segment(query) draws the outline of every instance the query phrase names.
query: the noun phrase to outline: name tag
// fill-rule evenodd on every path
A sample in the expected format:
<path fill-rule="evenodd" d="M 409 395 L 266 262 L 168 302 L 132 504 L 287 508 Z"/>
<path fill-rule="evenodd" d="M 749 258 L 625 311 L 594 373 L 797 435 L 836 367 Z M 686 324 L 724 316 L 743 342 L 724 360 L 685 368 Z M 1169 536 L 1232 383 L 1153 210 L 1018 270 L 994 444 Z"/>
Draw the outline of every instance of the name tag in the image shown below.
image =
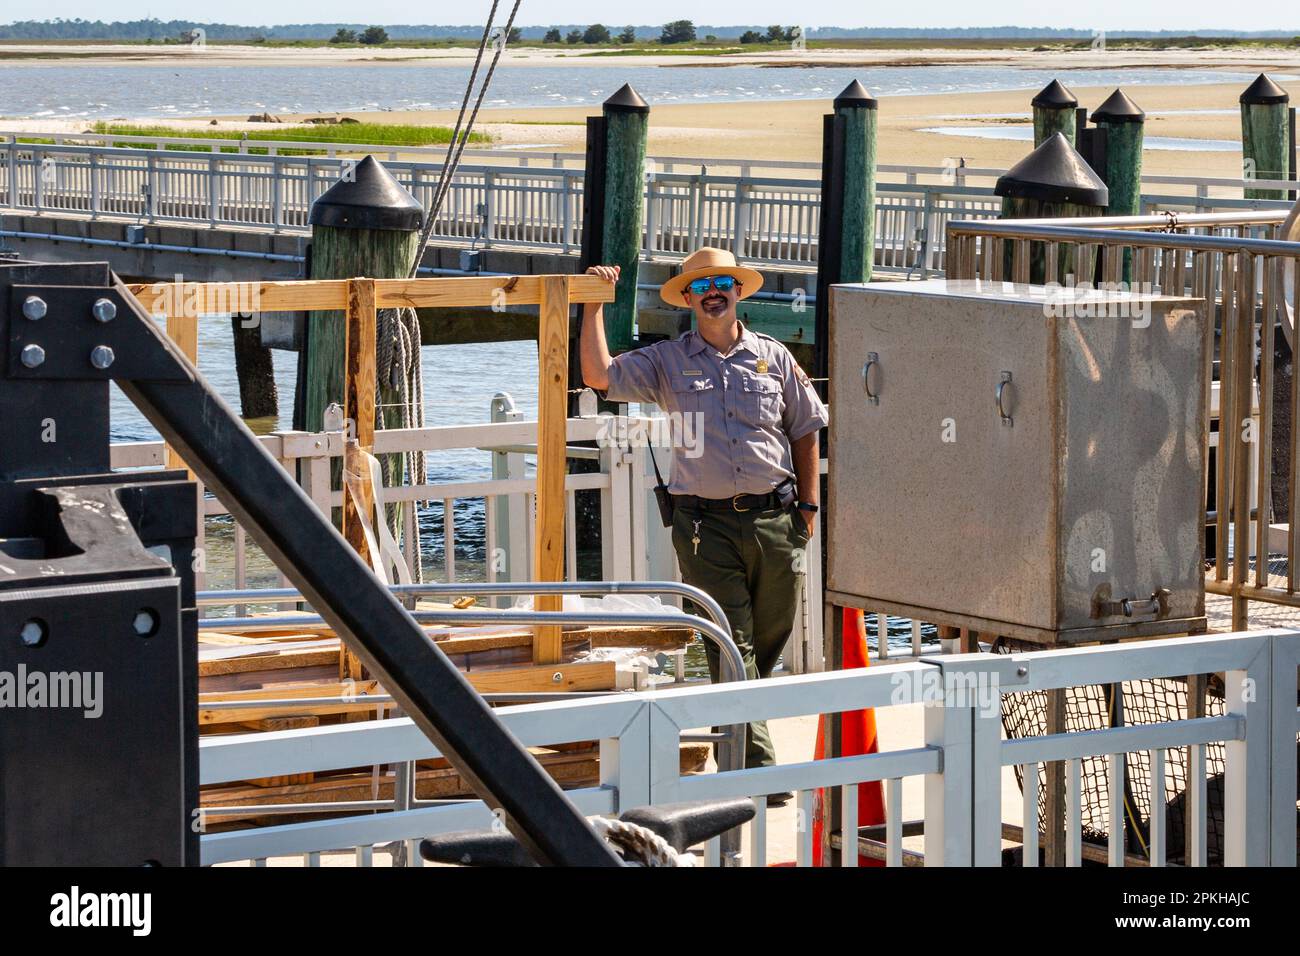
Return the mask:
<path fill-rule="evenodd" d="M 697 377 L 704 374 L 702 369 L 688 369 L 680 371 L 682 375 L 690 377 L 693 376 Z"/>

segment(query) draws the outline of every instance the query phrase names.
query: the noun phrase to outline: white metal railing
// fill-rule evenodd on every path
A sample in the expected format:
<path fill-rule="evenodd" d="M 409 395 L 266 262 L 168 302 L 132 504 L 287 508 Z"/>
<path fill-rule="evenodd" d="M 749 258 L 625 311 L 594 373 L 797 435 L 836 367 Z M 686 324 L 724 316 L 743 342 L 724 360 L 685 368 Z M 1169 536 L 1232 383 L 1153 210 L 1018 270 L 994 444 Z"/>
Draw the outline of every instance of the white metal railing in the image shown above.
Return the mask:
<path fill-rule="evenodd" d="M 474 550 L 487 556 L 499 549 L 496 559 L 483 562 L 487 581 L 531 579 L 531 550 L 525 545 L 511 547 L 510 541 L 531 541 L 536 479 L 526 474 L 522 451 L 514 452 L 504 475 L 483 480 L 415 483 L 383 489 L 385 503 L 439 502 L 442 506 L 442 575 L 449 584 L 457 580 L 456 555 L 458 543 L 464 548 L 466 531 L 456 526 L 457 503 L 481 499 L 485 510 L 482 537 L 471 540 Z M 630 554 L 614 553 L 619 548 L 629 548 L 636 539 L 631 526 L 630 485 L 626 477 L 627 464 L 617 457 L 615 446 L 594 449 L 571 447 L 570 456 L 595 458 L 601 462 L 601 471 L 567 475 L 565 486 L 567 504 L 566 579 L 577 580 L 577 550 L 574 529 L 575 494 L 583 490 L 597 491 L 602 497 L 602 512 L 608 515 L 603 558 L 607 578 L 630 578 L 636 563 Z M 375 455 L 414 451 L 430 453 L 536 445 L 536 421 L 509 421 L 464 425 L 376 431 Z M 258 440 L 299 483 L 323 513 L 342 506 L 343 492 L 330 487 L 331 462 L 342 459 L 345 438 L 342 432 L 310 433 L 286 431 L 260 436 Z M 209 495 L 203 500 L 204 538 L 230 533 L 233 552 L 221 578 L 236 590 L 248 587 L 249 546 L 243 527 L 230 523 L 228 507 Z M 161 467 L 165 459 L 163 442 L 114 443 L 110 462 L 115 469 Z M 610 427 L 599 418 L 568 419 L 568 442 L 598 441 Z M 415 508 L 404 508 L 408 532 L 416 519 Z M 213 562 L 207 561 L 207 579 L 200 586 L 212 586 Z M 509 528 L 512 514 L 520 527 Z M 404 545 L 416 536 L 402 535 Z M 199 544 L 210 552 L 209 540 Z"/>
<path fill-rule="evenodd" d="M 0 205 L 19 212 L 133 219 L 151 223 L 201 223 L 210 226 L 293 232 L 305 232 L 311 203 L 356 160 L 338 157 L 350 144 L 278 144 L 282 149 L 312 145 L 332 148 L 327 156 L 278 156 L 266 142 L 267 154 L 180 151 L 157 148 L 18 143 L 16 134 L 0 134 Z M 731 249 L 741 258 L 760 264 L 798 268 L 816 266 L 821 185 L 807 174 L 818 164 L 769 164 L 661 158 L 648 164 L 643 251 L 647 258 L 676 260 L 703 243 Z M 432 234 L 444 243 L 576 251 L 581 243 L 583 168 L 568 164 L 569 154 L 550 154 L 549 165 L 531 166 L 514 150 L 515 165 L 485 164 L 460 167 Z M 994 219 L 1001 207 L 991 188 L 997 169 L 881 165 L 877 191 L 876 255 L 880 270 L 925 275 L 945 269 L 945 224 L 951 219 Z M 1144 184 L 1161 190 L 1144 197 L 1144 208 L 1203 212 L 1282 207 L 1280 202 L 1210 197 L 1212 192 L 1245 185 L 1286 187 L 1292 184 L 1149 176 Z M 387 167 L 427 208 L 441 165 L 406 148 L 391 152 Z M 254 141 L 214 141 L 213 148 L 254 148 Z M 180 138 L 143 138 L 155 146 L 187 142 Z M 106 142 L 129 141 L 131 137 L 103 137 Z M 755 175 L 755 171 L 776 171 L 780 176 Z"/>
<path fill-rule="evenodd" d="M 924 781 L 924 856 L 926 865 L 996 865 L 1002 844 L 1001 768 L 1065 760 L 1071 796 L 1066 830 L 1069 863 L 1080 863 L 1078 762 L 1086 756 L 1188 750 L 1191 811 L 1200 842 L 1192 845 L 1191 862 L 1203 863 L 1207 808 L 1203 748 L 1210 742 L 1226 742 L 1224 850 L 1228 865 L 1296 865 L 1296 702 L 1300 631 L 1264 631 L 997 656 L 974 654 L 868 669 L 508 707 L 497 713 L 525 746 L 600 740 L 600 786 L 569 792 L 583 812 L 611 814 L 641 805 L 741 797 L 755 798 L 757 816 L 745 829 L 743 863 L 764 866 L 772 836 L 764 795 L 795 791 L 798 812 L 783 822 L 793 828 L 796 863 L 810 865 L 815 790 L 840 787 L 846 832 L 856 832 L 858 783 L 883 780 L 887 796 L 884 855 L 889 866 L 904 862 L 902 780 L 919 777 Z M 923 744 L 874 754 L 709 774 L 680 775 L 678 749 L 683 734 L 695 728 L 871 707 L 886 708 L 923 703 Z M 1013 740 L 1000 738 L 999 703 L 1001 694 L 1210 672 L 1226 675 L 1225 715 Z M 409 719 L 400 718 L 325 728 L 207 738 L 200 742 L 202 784 L 433 758 L 439 754 Z M 416 805 L 405 810 L 203 835 L 203 861 L 208 864 L 301 855 L 310 865 L 324 852 L 346 850 L 368 864 L 374 846 L 492 824 L 492 814 L 480 801 Z M 1153 865 L 1160 864 L 1164 777 L 1129 783 L 1152 788 Z M 1030 844 L 1037 843 L 1037 786 L 1028 785 L 1024 799 Z M 1112 847 L 1122 847 L 1122 823 L 1112 831 Z M 841 853 L 842 865 L 857 865 L 857 853 Z M 1123 853 L 1112 852 L 1112 865 L 1123 865 Z M 717 862 L 716 840 L 705 859 Z"/>
<path fill-rule="evenodd" d="M 430 454 L 477 450 L 492 458 L 492 477 L 480 480 L 417 483 L 383 489 L 385 503 L 440 503 L 440 534 L 429 540 L 427 509 L 424 541 L 442 556 L 441 567 L 425 563 L 426 579 L 436 576 L 451 584 L 463 577 L 457 565 L 457 552 L 484 556 L 468 574 L 486 582 L 532 580 L 536 480 L 527 467 L 527 453 L 537 445 L 537 421 L 524 420 L 504 393 L 492 402 L 495 421 L 476 424 L 376 431 L 375 455 L 421 450 Z M 653 495 L 650 456 L 644 438 L 657 432 L 645 418 L 600 416 L 567 420 L 568 457 L 596 460 L 596 472 L 566 474 L 565 575 L 567 581 L 579 581 L 576 510 L 578 491 L 599 494 L 601 520 L 600 577 L 605 580 L 647 581 L 680 577 L 668 530 L 661 525 Z M 244 590 L 256 582 L 262 586 L 287 584 L 217 497 L 204 496 L 199 524 L 201 554 L 198 588 Z M 259 442 L 294 477 L 323 513 L 342 506 L 342 490 L 331 490 L 331 464 L 343 457 L 344 437 L 342 432 L 311 433 L 284 431 L 258 437 Z M 820 562 L 809 564 L 786 666 L 796 672 L 821 668 L 821 621 L 819 613 Z M 110 448 L 113 469 L 161 468 L 166 460 L 163 441 L 114 443 Z M 401 547 L 411 567 L 416 559 L 407 546 L 415 537 L 416 507 L 404 508 Z M 473 501 L 482 501 L 482 521 L 456 522 Z M 581 442 L 595 442 L 597 447 L 580 447 Z"/>

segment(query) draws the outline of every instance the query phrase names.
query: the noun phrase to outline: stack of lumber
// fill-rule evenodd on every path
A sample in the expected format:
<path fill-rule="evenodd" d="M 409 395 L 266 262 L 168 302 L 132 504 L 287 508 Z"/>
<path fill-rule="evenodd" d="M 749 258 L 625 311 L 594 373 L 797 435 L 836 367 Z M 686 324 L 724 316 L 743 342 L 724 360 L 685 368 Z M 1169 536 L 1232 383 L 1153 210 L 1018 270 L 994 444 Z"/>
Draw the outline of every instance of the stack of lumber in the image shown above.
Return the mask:
<path fill-rule="evenodd" d="M 199 632 L 199 727 L 203 735 L 280 731 L 377 718 L 392 712 L 392 702 L 366 702 L 365 697 L 387 693 L 376 680 L 341 681 L 341 643 L 327 625 L 277 625 L 276 620 L 298 612 L 278 612 L 264 615 L 266 623 L 255 628 L 221 629 L 218 621 L 205 621 Z M 648 655 L 679 652 L 692 638 L 691 627 L 585 627 L 564 630 L 562 663 L 539 666 L 532 664 L 532 631 L 526 628 L 429 626 L 425 630 L 481 693 L 523 693 L 543 691 L 614 691 L 619 683 L 615 661 L 588 661 L 580 659 L 598 648 L 636 648 Z M 246 781 L 203 788 L 200 804 L 206 808 L 392 799 L 394 778 L 389 767 L 360 767 L 334 771 Z M 562 787 L 591 787 L 599 781 L 599 749 L 596 741 L 533 748 L 533 753 Z M 416 796 L 420 799 L 446 799 L 473 796 L 460 775 L 443 760 L 427 760 L 416 764 Z M 223 815 L 210 819 L 209 829 L 289 822 L 297 817 L 257 815 L 255 811 L 245 815 Z M 702 770 L 708 755 L 708 745 L 682 745 L 682 771 Z M 451 606 L 421 601 L 420 609 L 445 609 Z M 302 706 L 285 706 L 282 701 L 303 698 Z"/>

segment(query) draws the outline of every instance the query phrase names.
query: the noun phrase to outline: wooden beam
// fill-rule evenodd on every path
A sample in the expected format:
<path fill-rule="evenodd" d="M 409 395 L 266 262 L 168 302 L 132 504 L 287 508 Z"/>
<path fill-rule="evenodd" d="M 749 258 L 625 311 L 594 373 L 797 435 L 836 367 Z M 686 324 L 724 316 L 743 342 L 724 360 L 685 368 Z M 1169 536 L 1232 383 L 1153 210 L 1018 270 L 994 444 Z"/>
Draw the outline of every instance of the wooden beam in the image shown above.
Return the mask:
<path fill-rule="evenodd" d="M 202 727 L 294 716 L 346 714 L 372 715 L 378 708 L 392 708 L 396 704 L 365 699 L 367 695 L 382 695 L 387 692 L 373 679 L 350 683 L 330 682 L 282 687 L 271 687 L 245 691 L 211 692 L 200 694 L 199 722 Z M 617 683 L 616 665 L 612 660 L 539 666 L 526 666 L 466 672 L 465 677 L 481 693 L 571 692 L 615 689 Z M 319 704 L 315 701 L 346 696 L 358 698 L 348 703 L 333 701 Z M 300 700 L 301 704 L 268 706 L 266 701 Z M 213 707 L 217 703 L 242 705 L 237 707 Z"/>
<path fill-rule="evenodd" d="M 362 521 L 369 519 L 373 509 L 373 497 L 367 484 L 362 481 L 362 512 L 346 488 L 348 474 L 366 474 L 368 470 L 362 453 L 373 450 L 375 427 L 376 352 L 377 318 L 375 300 L 375 279 L 347 280 L 348 294 L 345 341 L 345 423 L 349 437 L 345 445 L 344 478 L 343 535 L 366 563 L 370 563 Z M 364 675 L 360 660 L 345 643 L 340 650 L 340 678 L 358 680 Z"/>
<path fill-rule="evenodd" d="M 178 318 L 168 317 L 166 321 L 166 334 L 177 346 L 191 363 L 197 367 L 197 354 L 198 348 L 197 325 L 195 321 Z M 196 478 L 175 449 L 167 445 L 165 451 L 165 464 L 168 469 L 185 469 L 191 480 Z M 198 492 L 200 505 L 202 501 L 202 489 Z"/>
<path fill-rule="evenodd" d="M 241 311 L 327 311 L 347 308 L 349 279 L 316 280 L 303 280 L 236 283 L 157 283 L 135 284 L 127 286 L 146 309 L 157 316 L 178 316 L 192 326 L 197 315 L 230 313 L 233 304 Z M 472 276 L 407 279 L 379 279 L 375 281 L 377 307 L 457 308 L 541 305 L 543 282 L 555 276 Z M 567 276 L 571 302 L 611 302 L 614 298 L 614 288 L 596 276 Z"/>
<path fill-rule="evenodd" d="M 613 302 L 615 290 L 609 283 L 595 276 L 540 275 L 536 276 L 494 276 L 380 280 L 377 284 L 377 301 L 380 308 L 408 306 L 415 307 L 488 307 L 508 305 L 543 305 L 546 287 L 563 280 L 568 291 L 567 302 Z"/>
<path fill-rule="evenodd" d="M 536 534 L 534 556 L 534 579 L 545 583 L 564 580 L 564 546 L 566 446 L 570 280 L 562 275 L 543 278 L 538 334 L 539 392 L 536 515 Z M 561 627 L 551 625 L 537 628 L 532 657 L 536 663 L 556 663 L 562 659 Z M 536 595 L 534 605 L 537 610 L 561 610 L 562 595 Z"/>
<path fill-rule="evenodd" d="M 127 287 L 150 313 L 162 317 L 183 316 L 190 324 L 200 315 L 228 314 L 233 311 L 325 311 L 346 308 L 347 294 L 347 279 L 317 280 L 190 283 L 155 283 L 133 284 Z"/>

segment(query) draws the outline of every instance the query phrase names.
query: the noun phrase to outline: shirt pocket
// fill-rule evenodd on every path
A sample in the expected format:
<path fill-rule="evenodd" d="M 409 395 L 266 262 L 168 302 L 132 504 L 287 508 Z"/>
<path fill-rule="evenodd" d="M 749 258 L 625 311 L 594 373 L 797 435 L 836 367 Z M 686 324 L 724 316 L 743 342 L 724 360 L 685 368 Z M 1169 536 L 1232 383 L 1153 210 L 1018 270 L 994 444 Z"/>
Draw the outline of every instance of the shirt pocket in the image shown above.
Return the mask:
<path fill-rule="evenodd" d="M 766 375 L 745 375 L 742 380 L 741 410 L 751 425 L 758 427 L 770 427 L 781 424 L 783 407 L 783 398 L 780 383 L 773 377 Z"/>
<path fill-rule="evenodd" d="M 701 377 L 697 378 L 682 376 L 670 383 L 674 408 L 669 410 L 687 414 L 700 413 L 706 407 L 705 403 L 715 398 L 714 383 L 711 379 Z"/>

